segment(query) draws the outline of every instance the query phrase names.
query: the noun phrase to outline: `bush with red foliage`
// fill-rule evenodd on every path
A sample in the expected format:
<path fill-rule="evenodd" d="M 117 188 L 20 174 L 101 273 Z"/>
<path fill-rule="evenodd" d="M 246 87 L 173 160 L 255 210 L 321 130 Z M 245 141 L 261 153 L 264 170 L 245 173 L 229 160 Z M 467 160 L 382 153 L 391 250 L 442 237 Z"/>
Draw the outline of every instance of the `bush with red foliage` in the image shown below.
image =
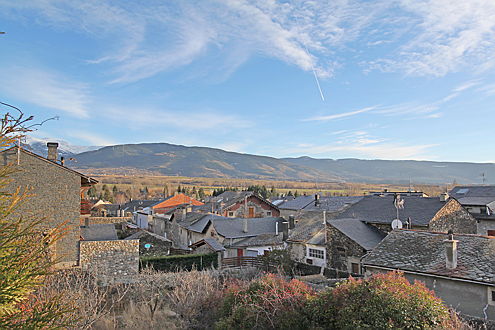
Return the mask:
<path fill-rule="evenodd" d="M 282 277 L 272 274 L 268 274 L 261 278 L 246 284 L 239 284 L 230 286 L 224 302 L 222 311 L 223 317 L 216 324 L 216 329 L 283 329 L 307 329 L 310 324 L 309 316 L 305 314 L 308 298 L 314 296 L 315 292 L 308 286 L 300 281 L 294 279 L 290 281 L 286 281 Z"/>

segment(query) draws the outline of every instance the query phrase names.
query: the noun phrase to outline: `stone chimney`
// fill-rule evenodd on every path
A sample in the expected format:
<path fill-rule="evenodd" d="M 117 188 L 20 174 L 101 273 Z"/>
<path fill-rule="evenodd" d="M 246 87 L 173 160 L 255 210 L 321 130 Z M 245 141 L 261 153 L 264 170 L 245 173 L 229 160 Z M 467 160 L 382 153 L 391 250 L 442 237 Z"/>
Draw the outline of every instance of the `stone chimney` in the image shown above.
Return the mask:
<path fill-rule="evenodd" d="M 449 269 L 456 269 L 457 267 L 457 246 L 458 240 L 454 240 L 454 236 L 452 231 L 450 230 L 449 229 L 448 238 L 448 239 L 443 241 L 445 245 L 446 263 L 446 268 Z"/>
<path fill-rule="evenodd" d="M 248 232 L 248 218 L 244 218 L 243 221 L 243 232 L 246 233 Z"/>
<path fill-rule="evenodd" d="M 293 215 L 289 215 L 289 223 L 288 221 L 289 225 L 289 229 L 291 229 L 291 230 L 295 228 L 295 217 Z"/>
<path fill-rule="evenodd" d="M 283 241 L 286 241 L 288 239 L 289 233 L 289 222 L 282 222 L 282 232 L 283 236 L 282 237 Z"/>
<path fill-rule="evenodd" d="M 48 153 L 47 158 L 48 160 L 56 162 L 58 158 L 58 153 L 57 149 L 58 147 L 58 143 L 54 142 L 49 142 L 47 143 Z"/>
<path fill-rule="evenodd" d="M 439 198 L 440 198 L 441 203 L 442 202 L 446 202 L 449 198 L 449 194 L 446 192 L 444 193 L 442 193 Z"/>

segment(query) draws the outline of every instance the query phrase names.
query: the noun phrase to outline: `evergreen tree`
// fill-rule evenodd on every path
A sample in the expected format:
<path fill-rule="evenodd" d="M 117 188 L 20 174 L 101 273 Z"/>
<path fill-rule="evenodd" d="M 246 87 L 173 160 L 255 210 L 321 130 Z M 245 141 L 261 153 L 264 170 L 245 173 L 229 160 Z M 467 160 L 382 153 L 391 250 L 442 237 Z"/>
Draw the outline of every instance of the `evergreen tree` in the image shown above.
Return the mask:
<path fill-rule="evenodd" d="M 202 200 L 203 199 L 205 198 L 205 193 L 203 188 L 201 186 L 198 191 L 198 198 Z"/>
<path fill-rule="evenodd" d="M 118 189 L 115 184 L 112 189 L 112 192 L 114 196 L 115 196 L 115 195 L 118 191 Z"/>
<path fill-rule="evenodd" d="M 178 194 L 179 193 L 182 193 L 182 189 L 180 185 L 179 185 L 177 189 Z"/>
<path fill-rule="evenodd" d="M 94 198 L 97 197 L 97 191 L 94 185 L 92 185 L 88 191 L 87 194 L 90 198 Z"/>
<path fill-rule="evenodd" d="M 165 184 L 163 190 L 163 197 L 165 198 L 169 196 L 169 189 L 167 184 Z"/>
<path fill-rule="evenodd" d="M 296 190 L 294 194 L 294 196 L 296 199 L 299 195 L 298 191 Z"/>

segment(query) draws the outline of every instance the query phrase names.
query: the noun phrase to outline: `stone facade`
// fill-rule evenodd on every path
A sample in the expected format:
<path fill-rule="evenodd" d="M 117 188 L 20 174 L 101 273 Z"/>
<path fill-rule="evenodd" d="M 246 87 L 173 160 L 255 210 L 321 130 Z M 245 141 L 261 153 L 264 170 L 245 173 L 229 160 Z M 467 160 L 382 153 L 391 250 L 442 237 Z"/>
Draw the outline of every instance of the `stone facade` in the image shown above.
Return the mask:
<path fill-rule="evenodd" d="M 267 203 L 263 200 L 258 197 L 253 195 L 247 198 L 247 204 L 245 200 L 240 201 L 229 207 L 223 210 L 221 215 L 228 217 L 251 217 L 255 218 L 272 217 L 276 217 L 280 216 L 280 211 L 276 208 Z"/>
<path fill-rule="evenodd" d="M 139 239 L 133 240 L 122 240 L 100 241 L 80 241 L 80 265 L 83 270 L 97 273 L 104 282 L 126 282 L 132 279 L 132 277 L 138 274 L 139 270 Z"/>
<path fill-rule="evenodd" d="M 327 228 L 326 232 L 327 238 L 326 250 L 327 260 L 327 267 L 351 273 L 353 273 L 352 268 L 352 264 L 359 264 L 359 259 L 366 254 L 367 251 L 331 225 L 327 223 Z"/>
<path fill-rule="evenodd" d="M 447 232 L 451 229 L 455 233 L 475 234 L 478 233 L 476 219 L 467 211 L 466 211 L 458 201 L 454 199 L 450 199 L 435 215 L 432 219 L 429 224 L 428 230 L 438 232 Z"/>
<path fill-rule="evenodd" d="M 14 192 L 17 187 L 28 189 L 30 196 L 17 208 L 12 217 L 22 216 L 26 218 L 42 219 L 42 224 L 39 231 L 47 231 L 59 227 L 65 228 L 65 235 L 55 243 L 55 258 L 59 263 L 69 266 L 77 264 L 78 258 L 78 252 L 77 248 L 80 234 L 79 230 L 81 201 L 81 175 L 41 157 L 23 151 L 19 152 L 19 164 L 17 164 L 18 150 L 13 148 L 2 152 L 0 156 L 2 166 L 13 164 L 14 173 L 9 176 L 12 180 L 6 188 L 8 192 Z"/>

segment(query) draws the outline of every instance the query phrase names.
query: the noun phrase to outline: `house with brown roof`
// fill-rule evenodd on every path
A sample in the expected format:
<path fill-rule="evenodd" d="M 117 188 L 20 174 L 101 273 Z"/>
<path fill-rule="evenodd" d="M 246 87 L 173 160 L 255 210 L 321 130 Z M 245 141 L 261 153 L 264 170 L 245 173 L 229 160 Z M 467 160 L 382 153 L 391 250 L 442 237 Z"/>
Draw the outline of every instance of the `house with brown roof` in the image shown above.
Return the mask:
<path fill-rule="evenodd" d="M 158 202 L 151 206 L 153 214 L 164 214 L 178 206 L 183 205 L 200 206 L 205 204 L 197 200 L 182 193 L 170 196 L 162 201 Z"/>
<path fill-rule="evenodd" d="M 81 233 L 80 226 L 82 216 L 89 216 L 90 210 L 90 204 L 85 198 L 85 193 L 92 185 L 98 183 L 95 179 L 64 166 L 63 159 L 58 158 L 57 149 L 58 143 L 48 143 L 48 157 L 46 158 L 21 148 L 13 147 L 0 152 L 0 165 L 5 166 L 10 164 L 15 171 L 9 176 L 12 180 L 5 189 L 13 193 L 19 187 L 29 189 L 30 197 L 18 207 L 12 216 L 30 217 L 43 220 L 39 232 L 48 231 L 58 227 L 66 227 L 66 234 L 56 242 L 55 251 L 55 257 L 59 262 L 58 266 L 62 267 L 71 266 L 78 264 L 79 258 L 78 246 Z"/>
<path fill-rule="evenodd" d="M 483 319 L 495 320 L 495 237 L 466 234 L 457 234 L 397 229 L 388 234 L 362 261 L 362 265 L 367 275 L 399 270 L 404 273 L 409 282 L 417 280 L 422 282 L 447 304 L 462 314 Z"/>
<path fill-rule="evenodd" d="M 212 198 L 204 205 L 195 209 L 196 211 L 201 212 L 217 214 L 222 216 L 234 218 L 251 218 L 274 217 L 280 216 L 280 211 L 278 207 L 251 191 L 227 191 L 217 196 Z"/>

